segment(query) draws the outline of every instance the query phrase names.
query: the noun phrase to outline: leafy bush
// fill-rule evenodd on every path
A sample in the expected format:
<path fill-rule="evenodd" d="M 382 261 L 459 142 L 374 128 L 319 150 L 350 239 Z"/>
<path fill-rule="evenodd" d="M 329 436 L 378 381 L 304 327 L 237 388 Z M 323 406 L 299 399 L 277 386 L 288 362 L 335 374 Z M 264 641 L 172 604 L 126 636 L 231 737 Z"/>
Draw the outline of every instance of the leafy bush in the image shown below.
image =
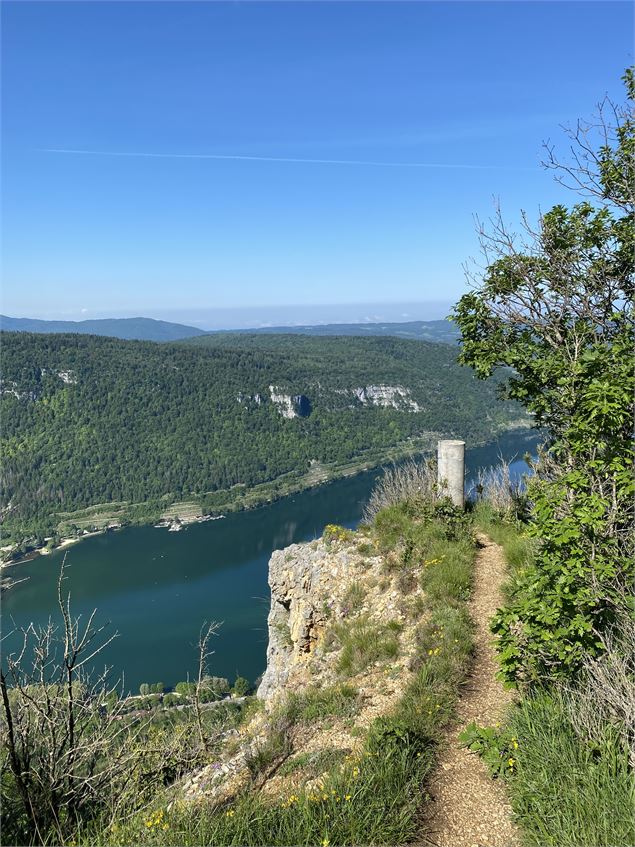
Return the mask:
<path fill-rule="evenodd" d="M 459 736 L 460 742 L 471 751 L 481 756 L 494 778 L 510 776 L 516 771 L 518 741 L 508 728 L 503 729 L 491 727 L 480 727 L 472 721 Z"/>
<path fill-rule="evenodd" d="M 246 695 L 250 692 L 251 688 L 250 682 L 245 677 L 237 676 L 232 689 L 232 693 L 236 696 L 241 697 Z"/>
<path fill-rule="evenodd" d="M 580 124 L 572 133 L 574 163 L 561 165 L 552 155 L 549 164 L 574 181 L 584 199 L 568 209 L 560 204 L 541 216 L 536 229 L 526 224 L 522 248 L 499 216 L 492 231 L 481 233 L 488 264 L 476 290 L 462 296 L 453 313 L 463 335 L 459 360 L 485 379 L 504 367 L 509 377 L 504 389 L 506 396 L 522 403 L 549 438 L 526 490 L 532 511 L 528 532 L 537 541 L 534 559 L 518 574 L 510 600 L 494 619 L 493 630 L 498 637 L 503 675 L 508 682 L 528 684 L 575 675 L 586 657 L 599 654 L 604 647 L 598 635 L 614 623 L 618 599 L 634 585 L 635 573 L 632 526 L 635 515 L 635 495 L 633 430 L 635 386 L 632 353 L 635 343 L 633 291 L 635 247 L 633 178 L 635 75 L 632 67 L 624 75 L 627 99 L 625 105 L 607 104 L 594 125 Z"/>

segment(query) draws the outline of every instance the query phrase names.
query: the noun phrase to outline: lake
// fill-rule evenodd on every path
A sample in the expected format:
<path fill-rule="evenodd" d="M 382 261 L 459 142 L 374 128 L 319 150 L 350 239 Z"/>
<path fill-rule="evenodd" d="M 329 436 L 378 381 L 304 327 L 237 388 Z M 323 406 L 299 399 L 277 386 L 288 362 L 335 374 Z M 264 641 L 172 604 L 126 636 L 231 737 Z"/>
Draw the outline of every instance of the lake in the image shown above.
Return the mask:
<path fill-rule="evenodd" d="M 212 674 L 233 680 L 238 673 L 253 681 L 264 671 L 267 640 L 267 617 L 269 608 L 268 561 L 273 550 L 321 536 L 325 524 L 334 523 L 353 528 L 359 523 L 363 507 L 381 471 L 375 470 L 327 484 L 253 510 L 229 515 L 225 519 L 190 525 L 179 533 L 151 527 L 136 527 L 94 536 L 67 549 L 13 567 L 11 575 L 30 579 L 2 595 L 2 626 L 5 636 L 15 625 L 46 624 L 50 615 L 57 621 L 56 585 L 63 554 L 67 552 L 65 589 L 71 592 L 71 609 L 84 620 L 96 608 L 96 622 L 109 622 L 107 632 L 117 631 L 119 635 L 101 655 L 101 665 L 113 666 L 113 679 L 123 675 L 125 689 L 136 693 L 141 682 L 161 682 L 170 687 L 196 673 L 198 632 L 204 621 L 223 621 L 209 668 Z M 518 475 L 527 469 L 521 456 L 534 450 L 540 439 L 536 434 L 515 433 L 487 446 L 467 451 L 466 466 L 468 479 L 479 468 L 497 464 L 499 455 L 514 460 L 513 471 Z M 5 653 L 12 647 L 10 637 L 2 646 Z"/>

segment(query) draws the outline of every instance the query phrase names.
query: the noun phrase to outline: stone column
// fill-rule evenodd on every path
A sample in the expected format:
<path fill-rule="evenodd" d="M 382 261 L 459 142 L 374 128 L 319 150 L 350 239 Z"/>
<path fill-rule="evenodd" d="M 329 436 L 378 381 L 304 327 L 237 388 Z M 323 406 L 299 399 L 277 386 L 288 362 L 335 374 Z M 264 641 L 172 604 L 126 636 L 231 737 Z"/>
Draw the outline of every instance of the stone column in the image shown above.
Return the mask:
<path fill-rule="evenodd" d="M 441 491 L 449 496 L 453 503 L 460 508 L 464 508 L 464 468 L 465 442 L 461 440 L 444 440 L 438 442 L 438 483 L 442 487 Z"/>

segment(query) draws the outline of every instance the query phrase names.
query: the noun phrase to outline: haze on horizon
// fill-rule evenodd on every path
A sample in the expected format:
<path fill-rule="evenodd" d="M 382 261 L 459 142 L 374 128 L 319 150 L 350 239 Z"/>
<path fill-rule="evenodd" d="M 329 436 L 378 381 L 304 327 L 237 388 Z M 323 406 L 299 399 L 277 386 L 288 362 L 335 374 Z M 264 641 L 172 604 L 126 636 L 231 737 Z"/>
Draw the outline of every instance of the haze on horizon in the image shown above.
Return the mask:
<path fill-rule="evenodd" d="M 621 99 L 620 75 L 632 60 L 632 6 L 626 2 L 278 3 L 104 3 L 8 2 L 2 8 L 3 313 L 18 317 L 74 320 L 145 315 L 208 329 L 309 323 L 426 320 L 445 317 L 466 286 L 461 266 L 479 252 L 473 215 L 488 219 L 496 196 L 512 223 L 522 208 L 532 217 L 557 202 L 575 202 L 540 166 L 543 141 L 550 139 L 567 152 L 560 126 L 588 116 L 605 94 Z"/>

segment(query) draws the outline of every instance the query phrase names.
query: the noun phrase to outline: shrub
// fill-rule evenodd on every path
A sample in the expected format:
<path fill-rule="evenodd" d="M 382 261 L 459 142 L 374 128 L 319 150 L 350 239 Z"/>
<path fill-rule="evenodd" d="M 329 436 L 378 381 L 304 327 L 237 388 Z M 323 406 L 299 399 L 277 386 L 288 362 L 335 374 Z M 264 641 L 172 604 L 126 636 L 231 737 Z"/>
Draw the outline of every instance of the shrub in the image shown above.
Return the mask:
<path fill-rule="evenodd" d="M 232 693 L 236 696 L 241 697 L 246 695 L 250 693 L 251 688 L 251 684 L 245 677 L 237 676 L 233 686 Z"/>
<path fill-rule="evenodd" d="M 476 483 L 474 489 L 477 503 L 484 503 L 496 518 L 504 522 L 513 522 L 526 517 L 528 505 L 523 481 L 512 481 L 510 473 L 510 464 L 500 457 L 498 466 L 478 470 Z"/>
<path fill-rule="evenodd" d="M 511 776 L 516 771 L 517 759 L 518 741 L 509 728 L 480 727 L 472 721 L 459 736 L 460 742 L 471 751 L 480 755 L 494 778 Z"/>
<path fill-rule="evenodd" d="M 635 573 L 632 527 L 634 518 L 633 435 L 635 376 L 631 361 L 635 340 L 633 285 L 635 267 L 634 234 L 633 156 L 635 133 L 635 70 L 631 66 L 623 76 L 627 96 L 623 104 L 604 102 L 592 123 L 580 122 L 568 133 L 574 160 L 560 164 L 549 149 L 549 165 L 580 192 L 579 202 L 569 208 L 559 204 L 541 215 L 535 228 L 525 222 L 523 238 L 509 231 L 499 215 L 491 231 L 480 232 L 487 265 L 477 286 L 459 300 L 453 315 L 463 335 L 458 361 L 473 368 L 479 378 L 487 378 L 500 368 L 506 368 L 505 397 L 519 401 L 545 431 L 548 439 L 527 489 L 531 507 L 530 533 L 538 540 L 534 563 L 523 569 L 509 603 L 495 617 L 503 674 L 508 683 L 528 685 L 575 676 L 588 656 L 598 655 L 604 647 L 597 635 L 613 625 L 620 595 L 632 589 Z"/>
<path fill-rule="evenodd" d="M 323 540 L 329 545 L 334 543 L 351 541 L 355 536 L 352 531 L 338 525 L 328 524 L 323 531 Z"/>
<path fill-rule="evenodd" d="M 437 477 L 436 462 L 432 459 L 418 461 L 412 460 L 387 468 L 373 490 L 370 498 L 364 509 L 363 518 L 365 523 L 372 524 L 380 513 L 389 507 L 406 503 L 420 504 L 425 501 L 434 501 L 437 497 Z"/>

